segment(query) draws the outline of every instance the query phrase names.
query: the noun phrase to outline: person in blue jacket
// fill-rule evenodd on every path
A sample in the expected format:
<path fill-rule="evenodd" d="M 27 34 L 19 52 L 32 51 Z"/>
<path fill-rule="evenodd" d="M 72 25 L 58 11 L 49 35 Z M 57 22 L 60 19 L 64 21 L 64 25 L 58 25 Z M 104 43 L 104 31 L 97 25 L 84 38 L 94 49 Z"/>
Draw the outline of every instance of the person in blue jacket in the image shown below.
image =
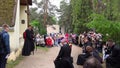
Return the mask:
<path fill-rule="evenodd" d="M 9 36 L 8 32 L 9 30 L 9 26 L 7 24 L 3 24 L 2 28 L 3 27 L 2 33 L 1 31 L 2 35 L 3 45 L 3 49 L 4 49 L 2 53 L 1 55 L 0 53 L 0 68 L 6 68 L 7 59 L 10 53 L 10 49 Z"/>

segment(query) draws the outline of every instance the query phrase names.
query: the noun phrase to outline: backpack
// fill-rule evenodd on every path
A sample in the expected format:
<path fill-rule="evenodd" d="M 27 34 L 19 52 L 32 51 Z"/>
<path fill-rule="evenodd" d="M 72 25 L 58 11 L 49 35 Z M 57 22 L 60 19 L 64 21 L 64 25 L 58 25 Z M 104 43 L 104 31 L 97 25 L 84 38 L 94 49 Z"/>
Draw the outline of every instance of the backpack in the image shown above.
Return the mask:
<path fill-rule="evenodd" d="M 24 31 L 23 34 L 23 38 L 26 39 L 26 31 Z"/>
<path fill-rule="evenodd" d="M 4 33 L 0 32 L 0 54 L 4 54 L 5 52 L 5 48 L 3 38 L 3 34 Z"/>

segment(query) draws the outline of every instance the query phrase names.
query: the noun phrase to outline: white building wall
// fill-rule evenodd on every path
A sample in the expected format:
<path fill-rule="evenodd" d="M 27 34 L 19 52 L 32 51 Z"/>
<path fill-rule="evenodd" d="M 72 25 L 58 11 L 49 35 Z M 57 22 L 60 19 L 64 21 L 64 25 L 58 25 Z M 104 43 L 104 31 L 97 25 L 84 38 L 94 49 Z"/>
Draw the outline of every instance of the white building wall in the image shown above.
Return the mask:
<path fill-rule="evenodd" d="M 10 32 L 9 31 L 10 37 L 10 41 L 11 53 L 9 59 L 10 60 L 14 60 L 12 61 L 16 60 L 16 59 L 21 53 L 24 41 L 23 38 L 23 33 L 27 27 L 27 13 L 26 15 L 25 10 L 27 10 L 27 6 L 20 6 L 20 0 L 18 0 L 17 7 L 16 17 L 15 22 L 14 31 Z M 23 24 L 22 25 L 21 20 L 25 20 L 25 24 Z"/>
<path fill-rule="evenodd" d="M 15 21 L 15 25 L 13 29 L 15 31 L 9 32 L 10 36 L 10 44 L 11 50 L 11 54 L 9 58 L 11 60 L 15 60 L 16 58 L 16 53 L 18 50 L 20 46 L 19 45 L 19 11 L 20 7 L 19 9 L 20 5 L 20 1 L 18 0 L 17 7 L 16 17 Z"/>
<path fill-rule="evenodd" d="M 15 32 L 10 32 L 10 36 L 11 48 L 15 49 L 19 47 L 19 6 L 20 8 L 19 4 L 20 4 L 18 0 L 18 2 L 17 9 L 15 22 L 14 31 Z"/>
<path fill-rule="evenodd" d="M 19 21 L 20 25 L 20 37 L 22 37 L 23 33 L 26 29 L 28 24 L 27 21 L 27 13 L 25 13 L 25 10 L 27 10 L 27 6 L 20 6 L 20 23 Z M 25 24 L 23 24 L 22 25 L 21 20 L 25 20 Z"/>

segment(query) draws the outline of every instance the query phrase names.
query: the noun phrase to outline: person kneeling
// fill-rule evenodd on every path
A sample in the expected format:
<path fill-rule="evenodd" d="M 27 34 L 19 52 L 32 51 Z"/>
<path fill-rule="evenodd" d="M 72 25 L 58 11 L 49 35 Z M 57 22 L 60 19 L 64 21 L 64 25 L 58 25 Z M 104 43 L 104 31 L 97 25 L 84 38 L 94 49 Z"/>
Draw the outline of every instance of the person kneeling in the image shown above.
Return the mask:
<path fill-rule="evenodd" d="M 64 44 L 63 42 L 63 45 L 60 50 L 58 55 L 54 62 L 55 66 L 55 68 L 74 68 L 73 63 L 72 65 L 73 61 L 73 58 L 71 56 L 71 46 L 70 48 L 69 44 Z"/>

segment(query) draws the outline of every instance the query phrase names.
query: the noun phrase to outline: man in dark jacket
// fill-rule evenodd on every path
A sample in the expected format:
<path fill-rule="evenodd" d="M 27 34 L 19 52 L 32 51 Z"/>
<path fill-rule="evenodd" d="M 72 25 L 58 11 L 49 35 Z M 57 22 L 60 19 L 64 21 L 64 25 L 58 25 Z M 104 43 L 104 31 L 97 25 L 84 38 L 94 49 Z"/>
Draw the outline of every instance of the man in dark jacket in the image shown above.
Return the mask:
<path fill-rule="evenodd" d="M 81 54 L 78 56 L 77 65 L 83 65 L 86 60 L 87 59 L 92 56 L 93 57 L 97 59 L 98 61 L 102 63 L 102 58 L 100 57 L 98 52 L 91 46 L 86 46 L 86 52 L 82 54 Z"/>
<path fill-rule="evenodd" d="M 24 42 L 24 45 L 22 51 L 22 55 L 24 56 L 28 56 L 32 53 L 30 52 L 34 50 L 34 39 L 33 35 L 32 26 L 30 24 L 28 28 L 25 32 L 26 32 L 26 38 Z"/>
<path fill-rule="evenodd" d="M 72 62 L 73 64 L 73 60 L 71 56 L 71 47 L 67 44 L 63 44 L 63 46 L 62 46 L 58 55 L 54 62 L 55 64 L 55 68 L 74 68 Z"/>
<path fill-rule="evenodd" d="M 118 45 L 114 46 L 114 48 L 112 50 L 112 52 L 110 56 L 108 58 L 107 56 L 106 63 L 106 68 L 120 68 L 120 63 L 119 65 L 120 57 L 120 45 Z"/>
<path fill-rule="evenodd" d="M 9 30 L 9 26 L 5 24 L 3 26 L 2 37 L 3 41 L 3 45 L 4 47 L 3 48 L 4 50 L 2 54 L 0 54 L 0 68 L 6 68 L 7 57 L 8 59 L 10 52 L 9 36 L 8 32 Z"/>

